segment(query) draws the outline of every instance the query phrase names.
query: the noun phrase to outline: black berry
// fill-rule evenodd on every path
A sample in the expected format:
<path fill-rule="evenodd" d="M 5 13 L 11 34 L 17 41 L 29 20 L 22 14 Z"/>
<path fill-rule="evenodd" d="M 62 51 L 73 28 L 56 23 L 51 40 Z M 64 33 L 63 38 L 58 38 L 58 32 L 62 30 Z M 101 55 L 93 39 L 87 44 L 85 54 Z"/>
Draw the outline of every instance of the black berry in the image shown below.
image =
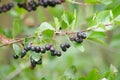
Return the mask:
<path fill-rule="evenodd" d="M 46 49 L 45 48 L 41 48 L 41 53 L 45 53 L 46 51 Z"/>
<path fill-rule="evenodd" d="M 38 64 L 42 64 L 42 58 L 41 58 L 35 63 Z"/>
<path fill-rule="evenodd" d="M 48 5 L 48 0 L 42 0 L 43 6 L 43 7 L 47 7 Z"/>
<path fill-rule="evenodd" d="M 33 46 L 31 46 L 31 51 L 35 51 L 35 47 Z"/>
<path fill-rule="evenodd" d="M 86 37 L 86 36 L 85 32 L 77 32 L 77 37 L 80 38 L 85 39 Z"/>
<path fill-rule="evenodd" d="M 57 51 L 56 54 L 59 58 L 62 54 L 61 53 L 61 52 L 62 51 Z"/>
<path fill-rule="evenodd" d="M 31 57 L 30 58 L 31 66 L 32 68 L 36 67 L 36 63 L 34 59 Z"/>
<path fill-rule="evenodd" d="M 28 50 L 31 50 L 31 45 L 29 45 L 25 48 Z"/>
<path fill-rule="evenodd" d="M 66 47 L 66 45 L 64 44 L 60 44 L 61 49 L 67 48 Z"/>
<path fill-rule="evenodd" d="M 77 38 L 79 37 L 75 38 L 75 41 L 78 43 L 82 43 L 83 41 L 83 39 L 81 38 Z"/>
<path fill-rule="evenodd" d="M 21 53 L 21 58 L 23 58 L 26 54 L 26 50 L 23 50 Z"/>
<path fill-rule="evenodd" d="M 45 48 L 46 50 L 50 50 L 51 45 L 47 44 L 46 43 Z"/>
<path fill-rule="evenodd" d="M 68 50 L 66 48 L 62 48 L 62 51 L 65 52 Z"/>
<path fill-rule="evenodd" d="M 50 47 L 50 51 L 53 52 L 55 52 L 55 48 L 54 47 Z"/>
<path fill-rule="evenodd" d="M 14 54 L 13 57 L 14 59 L 18 59 L 20 57 L 18 55 Z"/>
<path fill-rule="evenodd" d="M 74 41 L 75 39 L 75 37 L 73 36 L 71 36 L 69 37 L 70 41 Z"/>
<path fill-rule="evenodd" d="M 38 45 L 37 47 L 36 45 L 35 50 L 36 53 L 40 53 L 41 49 Z"/>
<path fill-rule="evenodd" d="M 70 44 L 69 43 L 65 43 L 65 46 L 68 48 L 70 48 Z"/>

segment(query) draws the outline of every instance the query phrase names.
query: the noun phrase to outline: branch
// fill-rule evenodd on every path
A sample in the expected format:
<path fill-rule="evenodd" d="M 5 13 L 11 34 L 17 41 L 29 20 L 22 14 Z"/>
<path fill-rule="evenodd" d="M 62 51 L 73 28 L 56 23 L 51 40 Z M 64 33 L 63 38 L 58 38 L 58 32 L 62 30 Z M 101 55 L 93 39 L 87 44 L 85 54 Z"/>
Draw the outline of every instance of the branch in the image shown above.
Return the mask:
<path fill-rule="evenodd" d="M 76 32 L 68 31 L 58 31 L 60 32 L 55 32 L 56 37 L 57 36 L 62 35 L 60 36 L 69 35 L 76 34 Z M 1 44 L 0 47 L 1 47 L 9 45 L 16 43 L 21 42 L 25 39 L 23 38 L 19 38 L 21 39 L 10 41 L 12 42 Z M 81 32 L 85 32 L 97 29 L 98 28 L 100 27 L 98 25 L 97 27 L 93 27 L 85 29 L 86 30 L 81 30 Z M 114 24 L 111 23 L 110 24 L 106 24 L 103 26 L 112 26 Z M 33 38 L 35 36 L 28 36 L 30 37 L 26 37 L 29 38 Z M 41 37 L 41 32 L 40 35 Z"/>
<path fill-rule="evenodd" d="M 21 42 L 25 39 L 24 38 L 20 38 L 16 40 L 15 39 L 7 43 L 1 44 L 0 47 L 1 47 L 9 45 L 16 43 Z M 33 38 L 35 36 L 28 36 L 30 37 L 26 37 L 29 38 Z"/>

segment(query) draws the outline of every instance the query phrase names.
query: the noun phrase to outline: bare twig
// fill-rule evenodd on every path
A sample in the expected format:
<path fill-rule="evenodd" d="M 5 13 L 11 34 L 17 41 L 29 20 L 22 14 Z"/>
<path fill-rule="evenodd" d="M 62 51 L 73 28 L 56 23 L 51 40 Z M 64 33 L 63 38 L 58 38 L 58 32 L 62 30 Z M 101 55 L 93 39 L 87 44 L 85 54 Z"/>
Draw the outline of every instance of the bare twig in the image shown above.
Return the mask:
<path fill-rule="evenodd" d="M 21 42 L 25 39 L 23 38 L 18 38 L 20 39 L 15 40 L 17 39 L 11 40 L 11 42 L 5 43 L 0 45 L 0 47 L 1 47 L 9 45 L 16 43 Z M 33 38 L 33 36 L 29 36 L 28 38 Z"/>

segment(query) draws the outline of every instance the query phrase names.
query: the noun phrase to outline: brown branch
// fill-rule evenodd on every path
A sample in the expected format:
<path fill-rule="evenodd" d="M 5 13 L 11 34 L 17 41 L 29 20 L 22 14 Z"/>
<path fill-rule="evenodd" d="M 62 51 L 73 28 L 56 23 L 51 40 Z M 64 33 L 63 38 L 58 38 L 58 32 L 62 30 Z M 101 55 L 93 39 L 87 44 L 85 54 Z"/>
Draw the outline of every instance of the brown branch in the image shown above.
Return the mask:
<path fill-rule="evenodd" d="M 16 40 L 17 39 L 15 39 L 10 42 L 2 44 L 0 46 L 1 47 L 9 45 L 16 43 L 21 42 L 25 39 L 24 38 L 20 38 Z M 28 36 L 30 37 L 26 37 L 29 38 L 33 38 L 35 36 Z"/>
<path fill-rule="evenodd" d="M 57 36 L 61 36 L 68 35 L 76 34 L 76 32 L 68 31 L 61 31 L 59 32 L 55 32 L 56 37 Z M 21 42 L 25 39 L 23 38 L 18 39 L 16 41 L 16 39 L 8 43 L 1 44 L 0 47 L 1 47 L 9 45 L 16 43 Z M 81 32 L 85 32 L 97 29 L 98 28 L 100 27 L 98 25 L 97 27 L 93 27 L 85 29 L 86 30 L 81 30 Z M 110 24 L 106 24 L 103 26 L 112 26 L 114 24 L 111 23 Z M 35 36 L 30 36 L 27 38 L 33 38 Z M 40 35 L 41 37 L 41 34 Z"/>

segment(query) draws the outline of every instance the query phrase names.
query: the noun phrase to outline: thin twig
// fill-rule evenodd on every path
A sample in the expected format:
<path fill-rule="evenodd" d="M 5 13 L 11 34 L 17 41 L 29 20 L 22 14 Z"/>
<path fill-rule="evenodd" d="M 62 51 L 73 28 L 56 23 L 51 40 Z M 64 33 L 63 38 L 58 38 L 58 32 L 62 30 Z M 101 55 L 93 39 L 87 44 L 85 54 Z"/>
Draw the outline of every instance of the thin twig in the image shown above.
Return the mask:
<path fill-rule="evenodd" d="M 16 43 L 21 42 L 25 39 L 24 38 L 20 38 L 20 39 L 15 40 L 17 39 L 15 39 L 8 43 L 1 44 L 0 47 L 6 46 L 9 45 Z M 28 38 L 33 38 L 33 36 L 29 36 Z"/>
<path fill-rule="evenodd" d="M 55 32 L 55 35 L 57 36 L 61 35 L 59 36 L 69 35 L 76 34 L 76 32 L 68 31 L 62 31 L 58 32 Z M 1 47 L 9 45 L 16 43 L 21 42 L 25 39 L 23 38 L 21 38 L 17 40 L 16 39 L 8 43 L 2 44 L 0 46 Z M 81 30 L 81 32 L 85 32 L 97 29 L 98 28 L 100 27 L 98 26 L 94 27 L 88 28 L 84 30 Z M 114 24 L 111 23 L 110 24 L 106 24 L 103 26 L 110 26 Z M 30 36 L 27 38 L 33 38 L 35 36 Z M 41 34 L 40 35 L 41 37 Z"/>

